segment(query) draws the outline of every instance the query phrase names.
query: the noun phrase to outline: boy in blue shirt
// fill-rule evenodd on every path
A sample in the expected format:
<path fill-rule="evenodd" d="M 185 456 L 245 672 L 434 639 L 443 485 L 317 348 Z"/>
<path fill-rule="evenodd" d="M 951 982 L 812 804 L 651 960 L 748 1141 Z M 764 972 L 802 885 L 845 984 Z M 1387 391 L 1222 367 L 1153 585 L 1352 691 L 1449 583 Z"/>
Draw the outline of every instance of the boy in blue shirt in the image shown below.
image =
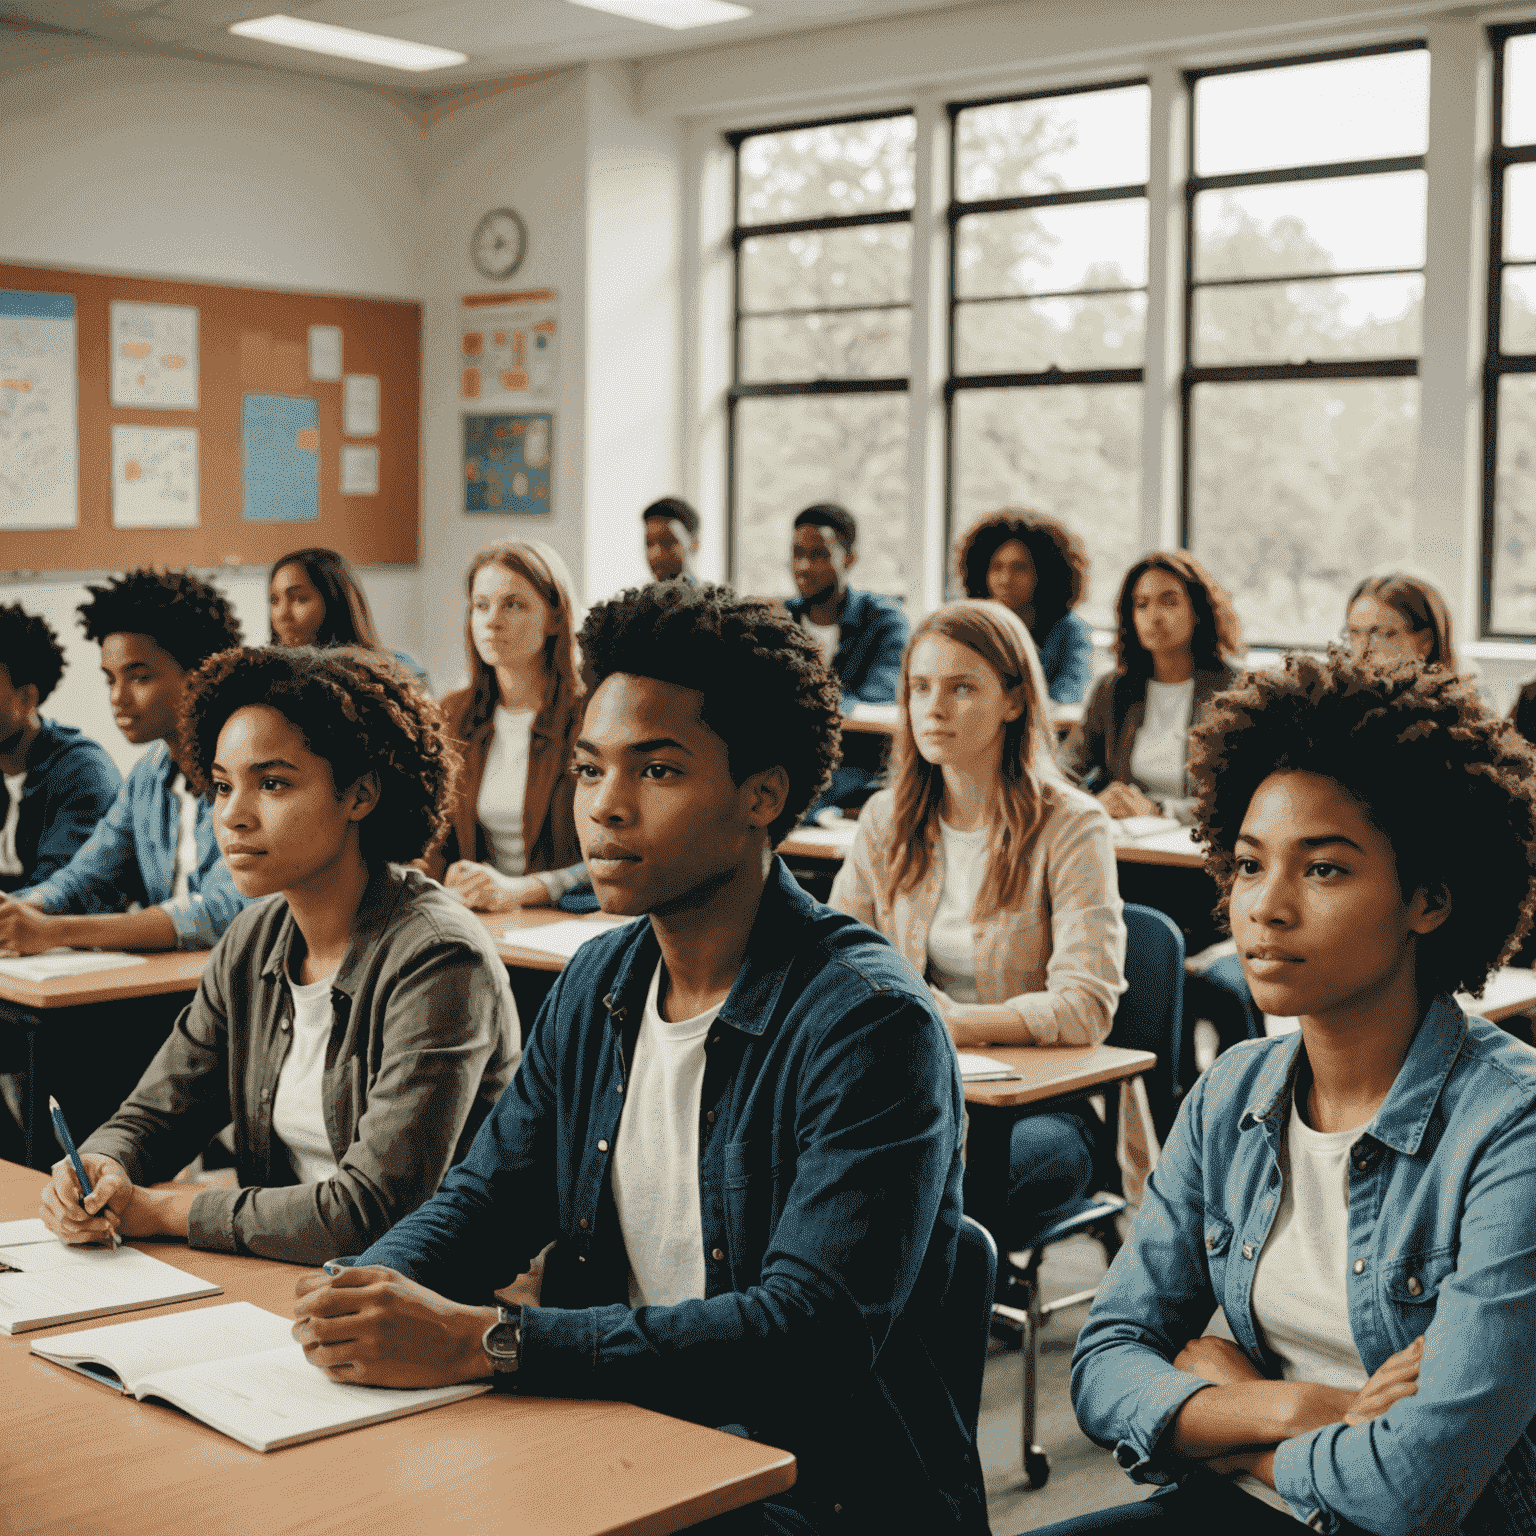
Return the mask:
<path fill-rule="evenodd" d="M 46 621 L 14 604 L 0 606 L 0 892 L 10 892 L 42 882 L 67 865 L 114 803 L 123 779 L 102 745 L 76 730 L 40 715 L 40 706 L 53 693 L 66 664 L 62 647 Z"/>
<path fill-rule="evenodd" d="M 78 609 L 87 640 L 99 641 L 114 719 L 130 744 L 153 746 L 133 768 L 106 817 L 66 866 L 0 902 L 0 954 L 32 954 L 57 946 L 155 950 L 211 948 L 244 904 L 215 845 L 210 804 L 192 794 L 173 750 L 185 680 L 207 657 L 241 643 L 241 626 L 226 598 L 190 573 L 140 569 L 89 590 L 93 598 Z"/>

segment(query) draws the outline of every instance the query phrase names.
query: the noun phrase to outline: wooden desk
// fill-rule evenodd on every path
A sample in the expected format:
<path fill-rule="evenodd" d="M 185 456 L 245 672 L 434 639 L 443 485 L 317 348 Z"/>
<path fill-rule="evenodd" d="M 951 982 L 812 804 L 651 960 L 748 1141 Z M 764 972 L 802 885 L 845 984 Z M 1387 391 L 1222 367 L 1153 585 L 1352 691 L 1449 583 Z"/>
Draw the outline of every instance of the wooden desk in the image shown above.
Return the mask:
<path fill-rule="evenodd" d="M 1117 839 L 1115 846 L 1116 860 L 1121 863 L 1159 865 L 1187 869 L 1203 869 L 1205 860 L 1204 850 L 1194 840 L 1191 828 L 1180 828 L 1160 832 L 1138 839 Z"/>
<path fill-rule="evenodd" d="M 786 1452 L 625 1404 L 486 1395 L 411 1417 L 262 1455 L 163 1405 L 137 1402 L 28 1353 L 31 1339 L 131 1319 L 125 1316 L 0 1339 L 0 1393 L 9 1408 L 0 1454 L 5 1530 L 64 1536 L 95 1530 L 122 1536 L 194 1530 L 201 1536 L 308 1536 L 342 1529 L 377 1536 L 414 1536 L 420 1532 L 473 1532 L 480 1536 L 588 1536 L 669 1532 L 784 1491 L 795 1482 L 794 1458 Z M 223 1296 L 130 1315 L 138 1317 L 244 1300 L 288 1317 L 299 1268 L 270 1261 L 193 1251 L 174 1243 L 139 1244 L 165 1262 L 224 1286 Z M 0 1220 L 35 1215 L 42 1174 L 0 1163 Z"/>
<path fill-rule="evenodd" d="M 1135 1077 L 1154 1068 L 1158 1062 L 1155 1053 L 1100 1044 L 1096 1046 L 1044 1046 L 967 1048 L 977 1054 L 1005 1063 L 1020 1079 L 965 1083 L 964 1093 L 968 1105 L 1008 1108 L 1077 1096 Z"/>

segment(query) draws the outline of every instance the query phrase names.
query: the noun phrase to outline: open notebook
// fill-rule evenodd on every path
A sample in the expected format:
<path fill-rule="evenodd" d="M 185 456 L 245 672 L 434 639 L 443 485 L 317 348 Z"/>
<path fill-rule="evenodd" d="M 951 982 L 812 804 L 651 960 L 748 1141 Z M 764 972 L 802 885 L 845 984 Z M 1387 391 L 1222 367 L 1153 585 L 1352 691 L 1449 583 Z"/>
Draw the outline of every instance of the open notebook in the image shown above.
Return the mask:
<path fill-rule="evenodd" d="M 222 1294 L 222 1289 L 131 1247 L 67 1246 L 52 1236 L 38 1219 L 0 1223 L 0 1331 L 8 1335 L 145 1308 Z"/>
<path fill-rule="evenodd" d="M 337 1383 L 306 1361 L 302 1346 L 291 1338 L 291 1321 L 245 1302 L 170 1314 L 33 1341 L 32 1352 L 142 1400 L 158 1398 L 255 1450 L 265 1452 L 419 1412 L 490 1391 L 489 1381 L 436 1388 L 399 1390 Z"/>

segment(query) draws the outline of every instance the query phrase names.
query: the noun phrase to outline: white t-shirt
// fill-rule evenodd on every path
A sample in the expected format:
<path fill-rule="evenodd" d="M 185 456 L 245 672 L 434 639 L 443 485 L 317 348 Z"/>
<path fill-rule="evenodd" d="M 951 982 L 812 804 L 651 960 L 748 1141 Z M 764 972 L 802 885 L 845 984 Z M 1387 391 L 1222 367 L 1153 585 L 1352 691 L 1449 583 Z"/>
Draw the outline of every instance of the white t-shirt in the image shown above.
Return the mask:
<path fill-rule="evenodd" d="M 1357 1392 L 1370 1377 L 1355 1345 L 1349 1322 L 1348 1166 L 1350 1153 L 1363 1127 L 1325 1134 L 1307 1126 L 1293 1100 L 1283 1160 L 1283 1196 L 1272 1229 L 1256 1263 L 1250 1301 L 1254 1319 L 1266 1344 L 1279 1358 L 1283 1377 Z M 1277 1491 L 1245 1473 L 1235 1479 L 1241 1488 L 1276 1508 L 1295 1515 Z"/>
<path fill-rule="evenodd" d="M 630 1262 L 630 1305 L 667 1305 L 704 1297 L 706 1280 L 698 1167 L 699 1122 L 707 1035 L 719 1011 L 719 1005 L 691 1019 L 673 1022 L 661 1018 L 657 1003 L 661 967 L 659 962 L 648 992 L 615 1143 L 611 1180 L 621 1231 Z"/>
<path fill-rule="evenodd" d="M 497 706 L 477 803 L 476 817 L 485 834 L 492 865 L 502 874 L 516 877 L 526 872 L 526 854 L 523 839 L 523 819 L 534 712 L 530 710 L 512 710 Z"/>
<path fill-rule="evenodd" d="M 288 980 L 294 1001 L 293 1042 L 281 1068 L 273 1101 L 272 1132 L 284 1147 L 300 1182 L 309 1183 L 333 1177 L 338 1170 L 324 1122 L 322 1081 L 327 1047 L 333 1027 L 334 1013 L 331 997 L 331 977 L 307 985 Z"/>
<path fill-rule="evenodd" d="M 184 775 L 178 772 L 173 781 L 173 787 L 179 806 L 175 869 L 172 899 L 185 898 L 190 894 L 190 877 L 197 867 L 196 826 L 198 811 L 198 799 L 192 793 Z"/>
<path fill-rule="evenodd" d="M 27 773 L 24 769 L 16 775 L 4 774 L 3 778 L 8 800 L 4 823 L 0 830 L 0 875 L 21 875 L 25 873 L 17 852 L 16 843 L 20 804 Z"/>
<path fill-rule="evenodd" d="M 940 820 L 945 879 L 927 938 L 928 967 L 933 983 L 958 1003 L 977 1003 L 973 914 L 976 898 L 987 869 L 987 827 L 970 832 L 959 832 Z"/>
<path fill-rule="evenodd" d="M 832 668 L 840 643 L 841 633 L 840 624 L 835 623 L 829 626 L 824 626 L 812 622 L 806 614 L 802 612 L 800 621 L 821 650 L 827 667 Z"/>
<path fill-rule="evenodd" d="M 1133 740 L 1130 767 L 1133 780 L 1155 798 L 1183 798 L 1188 750 L 1188 737 L 1193 701 L 1194 679 L 1177 684 L 1163 684 L 1149 679 L 1146 685 L 1145 717 Z"/>

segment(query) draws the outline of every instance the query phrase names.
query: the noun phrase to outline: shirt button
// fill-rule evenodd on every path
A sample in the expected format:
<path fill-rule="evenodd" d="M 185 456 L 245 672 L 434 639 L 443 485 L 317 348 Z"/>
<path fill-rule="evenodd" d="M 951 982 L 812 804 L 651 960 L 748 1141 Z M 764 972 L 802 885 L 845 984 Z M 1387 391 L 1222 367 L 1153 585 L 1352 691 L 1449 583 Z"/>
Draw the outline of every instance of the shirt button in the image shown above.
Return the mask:
<path fill-rule="evenodd" d="M 578 1254 L 577 1258 L 578 1262 L 585 1263 L 586 1261 L 586 1256 L 583 1254 Z"/>
<path fill-rule="evenodd" d="M 260 1095 L 260 1100 L 262 1103 L 266 1103 L 270 1100 L 271 1094 L 269 1089 L 262 1089 Z"/>
<path fill-rule="evenodd" d="M 622 1095 L 624 1091 L 624 1085 L 621 1083 L 617 1085 L 616 1091 Z"/>
<path fill-rule="evenodd" d="M 716 1112 L 712 1110 L 706 1112 L 706 1123 L 712 1124 L 716 1122 L 717 1116 Z"/>
<path fill-rule="evenodd" d="M 1214 1252 L 1217 1241 L 1216 1236 L 1213 1232 L 1206 1237 L 1205 1244 L 1207 1251 Z"/>
<path fill-rule="evenodd" d="M 1411 1296 L 1418 1297 L 1422 1292 L 1423 1288 L 1420 1282 L 1416 1276 L 1410 1276 L 1406 1284 L 1408 1292 Z"/>
<path fill-rule="evenodd" d="M 586 1229 L 589 1224 L 586 1218 L 579 1219 L 579 1227 L 582 1229 Z"/>
<path fill-rule="evenodd" d="M 711 1256 L 714 1261 L 719 1262 L 724 1260 L 725 1254 L 721 1248 L 717 1247 L 711 1251 Z"/>
<path fill-rule="evenodd" d="M 598 1152 L 606 1153 L 609 1148 L 609 1144 L 606 1139 L 598 1140 L 597 1147 Z"/>
<path fill-rule="evenodd" d="M 1357 1275 L 1363 1274 L 1365 1267 L 1365 1260 L 1362 1258 L 1358 1258 L 1354 1261 L 1353 1268 L 1353 1272 Z"/>
<path fill-rule="evenodd" d="M 1245 1259 L 1252 1259 L 1254 1254 L 1254 1250 L 1251 1244 L 1246 1243 L 1242 1245 L 1242 1254 Z"/>
<path fill-rule="evenodd" d="M 835 1503 L 833 1506 L 833 1512 L 839 1515 L 842 1511 L 843 1507 L 841 1503 Z"/>

